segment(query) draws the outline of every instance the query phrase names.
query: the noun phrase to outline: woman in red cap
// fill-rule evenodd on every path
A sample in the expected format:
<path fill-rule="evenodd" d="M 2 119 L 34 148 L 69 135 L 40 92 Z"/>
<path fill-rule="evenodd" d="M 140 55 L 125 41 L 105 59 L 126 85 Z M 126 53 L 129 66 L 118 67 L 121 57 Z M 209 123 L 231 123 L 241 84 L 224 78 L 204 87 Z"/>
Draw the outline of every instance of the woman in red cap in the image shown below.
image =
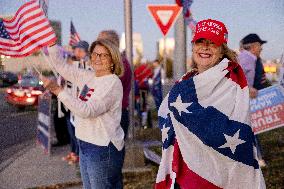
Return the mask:
<path fill-rule="evenodd" d="M 255 147 L 255 138 L 250 124 L 249 103 L 249 92 L 246 80 L 243 71 L 237 62 L 236 55 L 227 45 L 228 32 L 224 24 L 220 21 L 208 19 L 198 22 L 196 26 L 196 31 L 192 41 L 192 57 L 194 68 L 183 76 L 181 80 L 175 84 L 163 101 L 159 110 L 159 125 L 162 131 L 162 138 L 163 146 L 162 157 L 156 181 L 155 188 L 160 189 L 180 188 L 185 189 L 216 189 L 223 188 L 230 189 L 239 188 L 260 189 L 265 188 L 263 176 L 258 164 Z"/>

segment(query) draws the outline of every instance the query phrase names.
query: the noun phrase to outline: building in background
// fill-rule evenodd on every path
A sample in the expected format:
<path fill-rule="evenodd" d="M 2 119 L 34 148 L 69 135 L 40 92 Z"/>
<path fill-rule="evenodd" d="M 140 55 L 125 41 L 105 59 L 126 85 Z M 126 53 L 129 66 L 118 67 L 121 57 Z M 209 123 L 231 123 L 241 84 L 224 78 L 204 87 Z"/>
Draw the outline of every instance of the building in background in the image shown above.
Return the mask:
<path fill-rule="evenodd" d="M 140 33 L 133 33 L 133 61 L 134 65 L 142 59 L 143 55 L 143 42 L 142 37 Z M 122 33 L 120 41 L 120 50 L 123 51 L 124 51 L 126 47 L 125 46 L 125 33 Z"/>
<path fill-rule="evenodd" d="M 173 76 L 173 61 L 175 45 L 175 41 L 174 38 L 161 38 L 156 44 L 157 50 L 156 59 L 160 60 L 164 69 L 166 74 L 166 78 L 172 78 Z"/>
<path fill-rule="evenodd" d="M 164 51 L 164 47 L 165 49 L 166 57 L 172 59 L 173 59 L 175 45 L 175 41 L 174 38 L 166 38 L 165 41 L 165 46 L 164 44 L 164 40 L 162 37 L 160 40 L 159 38 L 158 44 L 158 48 L 159 56 L 161 57 L 165 56 L 163 55 Z"/>
<path fill-rule="evenodd" d="M 279 78 L 281 78 L 280 74 L 284 74 L 280 72 L 280 68 L 283 66 L 280 62 L 280 59 L 276 59 L 274 60 L 267 60 L 263 61 L 264 70 L 266 75 L 266 78 L 273 84 L 278 82 Z"/>
<path fill-rule="evenodd" d="M 29 70 L 33 69 L 33 66 L 37 67 L 38 70 L 45 72 L 50 72 L 51 70 L 50 66 L 49 65 L 46 61 L 42 54 L 40 54 L 36 56 L 33 55 L 33 56 L 18 58 L 5 58 L 3 61 L 4 70 L 7 71 L 9 71 L 15 73 L 24 73 L 28 71 Z"/>

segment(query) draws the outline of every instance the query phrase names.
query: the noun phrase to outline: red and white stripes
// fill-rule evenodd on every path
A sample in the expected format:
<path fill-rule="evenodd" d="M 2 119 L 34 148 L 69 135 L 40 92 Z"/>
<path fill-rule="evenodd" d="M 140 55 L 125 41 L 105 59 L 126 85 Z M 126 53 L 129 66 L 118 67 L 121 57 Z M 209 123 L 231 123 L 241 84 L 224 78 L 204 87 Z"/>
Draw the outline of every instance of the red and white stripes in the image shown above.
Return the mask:
<path fill-rule="evenodd" d="M 51 44 L 56 41 L 56 37 L 54 32 L 48 20 L 45 16 L 43 11 L 40 7 L 38 1 L 30 1 L 19 8 L 15 15 L 11 20 L 3 19 L 3 23 L 6 30 L 10 37 L 10 39 L 0 38 L 0 54 L 15 57 L 20 57 L 29 55 L 35 51 L 40 48 Z"/>
<path fill-rule="evenodd" d="M 75 27 L 72 21 L 71 20 L 70 31 L 70 37 L 69 44 L 70 46 L 74 46 L 81 40 L 79 35 L 75 28 Z"/>

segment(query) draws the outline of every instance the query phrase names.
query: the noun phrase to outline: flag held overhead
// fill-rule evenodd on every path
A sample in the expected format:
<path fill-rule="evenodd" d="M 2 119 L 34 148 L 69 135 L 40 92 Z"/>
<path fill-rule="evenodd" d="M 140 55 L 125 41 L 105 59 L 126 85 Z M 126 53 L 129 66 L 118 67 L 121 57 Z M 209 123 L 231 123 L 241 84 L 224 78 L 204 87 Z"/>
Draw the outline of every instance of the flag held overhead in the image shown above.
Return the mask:
<path fill-rule="evenodd" d="M 56 37 L 54 31 L 39 4 L 39 1 L 34 0 L 26 3 L 19 8 L 15 15 L 12 19 L 6 19 L 0 20 L 0 54 L 9 56 L 14 57 L 22 57 L 27 56 L 31 54 L 37 50 L 45 46 L 48 46 L 55 43 Z"/>
<path fill-rule="evenodd" d="M 69 45 L 73 47 L 74 46 L 81 40 L 79 35 L 75 28 L 75 27 L 72 21 L 71 20 L 70 30 L 70 34 Z"/>

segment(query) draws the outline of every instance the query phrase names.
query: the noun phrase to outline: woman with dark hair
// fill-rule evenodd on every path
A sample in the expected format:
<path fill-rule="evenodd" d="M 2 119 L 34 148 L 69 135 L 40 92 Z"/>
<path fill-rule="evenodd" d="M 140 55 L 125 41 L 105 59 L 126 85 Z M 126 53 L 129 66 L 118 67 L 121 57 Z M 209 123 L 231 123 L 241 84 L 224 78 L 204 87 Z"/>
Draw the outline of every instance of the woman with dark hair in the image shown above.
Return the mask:
<path fill-rule="evenodd" d="M 265 188 L 263 176 L 258 164 L 255 148 L 255 138 L 250 124 L 249 91 L 244 74 L 240 66 L 237 62 L 236 54 L 227 47 L 228 32 L 224 24 L 220 21 L 208 19 L 198 22 L 196 26 L 196 32 L 192 40 L 192 58 L 194 65 L 193 70 L 185 74 L 180 81 L 175 84 L 163 101 L 159 109 L 159 125 L 162 130 L 162 136 L 163 148 L 162 157 L 156 181 L 155 189 L 162 189 L 177 188 L 186 189 L 217 189 L 221 188 L 232 189 L 242 188 L 259 189 Z"/>
<path fill-rule="evenodd" d="M 113 43 L 107 40 L 98 40 L 93 42 L 90 48 L 90 59 L 92 67 L 94 71 L 78 69 L 67 64 L 61 64 L 60 57 L 54 58 L 56 63 L 54 65 L 57 71 L 67 80 L 78 85 L 80 89 L 78 98 L 75 98 L 55 83 L 46 78 L 42 78 L 45 87 L 55 94 L 62 103 L 75 114 L 75 134 L 78 140 L 79 150 L 80 168 L 84 189 L 105 189 L 110 188 L 115 189 L 119 189 L 123 188 L 122 179 L 122 169 L 124 153 L 124 132 L 120 125 L 122 100 L 123 91 L 121 82 L 119 77 L 123 72 L 123 68 L 121 62 L 119 50 Z"/>

